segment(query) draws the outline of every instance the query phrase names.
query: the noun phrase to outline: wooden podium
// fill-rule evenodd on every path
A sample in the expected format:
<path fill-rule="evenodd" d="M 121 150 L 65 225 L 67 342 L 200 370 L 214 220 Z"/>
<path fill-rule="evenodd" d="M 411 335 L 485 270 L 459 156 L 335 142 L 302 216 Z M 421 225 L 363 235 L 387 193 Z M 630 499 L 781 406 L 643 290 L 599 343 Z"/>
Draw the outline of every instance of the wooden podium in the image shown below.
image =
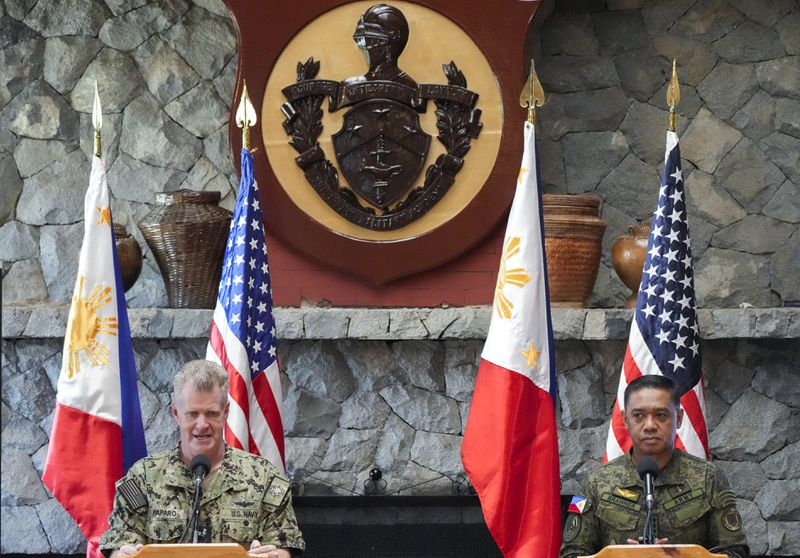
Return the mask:
<path fill-rule="evenodd" d="M 230 543 L 212 543 L 208 544 L 151 544 L 143 546 L 138 552 L 133 555 L 137 558 L 247 558 L 247 552 L 241 545 Z"/>
<path fill-rule="evenodd" d="M 578 557 L 581 558 L 727 558 L 726 554 L 714 554 L 699 545 L 687 544 L 667 544 L 665 545 L 609 545 L 596 554 L 588 557 Z"/>

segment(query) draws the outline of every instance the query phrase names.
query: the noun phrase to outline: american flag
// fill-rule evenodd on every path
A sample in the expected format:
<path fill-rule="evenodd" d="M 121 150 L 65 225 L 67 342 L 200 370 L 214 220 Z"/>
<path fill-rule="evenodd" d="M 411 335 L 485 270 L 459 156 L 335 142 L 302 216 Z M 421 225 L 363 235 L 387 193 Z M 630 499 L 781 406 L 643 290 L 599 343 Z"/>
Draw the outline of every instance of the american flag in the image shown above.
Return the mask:
<path fill-rule="evenodd" d="M 228 238 L 216 307 L 214 312 L 206 358 L 222 365 L 228 371 L 230 408 L 225 436 L 227 443 L 233 446 L 267 458 L 283 472 L 285 460 L 282 418 L 282 393 L 277 355 L 276 334 L 265 235 L 258 193 L 258 186 L 254 179 L 252 154 L 243 148 L 241 158 L 241 181 Z"/>
<path fill-rule="evenodd" d="M 680 400 L 686 414 L 676 440 L 676 447 L 698 457 L 709 458 L 705 416 L 696 300 L 683 176 L 677 135 L 670 131 L 667 135 L 665 165 L 657 207 L 652 218 L 648 247 L 642 278 L 612 418 L 604 460 L 610 460 L 627 452 L 632 445 L 622 419 L 623 393 L 629 382 L 644 374 L 659 374 L 673 378 L 683 395 Z"/>

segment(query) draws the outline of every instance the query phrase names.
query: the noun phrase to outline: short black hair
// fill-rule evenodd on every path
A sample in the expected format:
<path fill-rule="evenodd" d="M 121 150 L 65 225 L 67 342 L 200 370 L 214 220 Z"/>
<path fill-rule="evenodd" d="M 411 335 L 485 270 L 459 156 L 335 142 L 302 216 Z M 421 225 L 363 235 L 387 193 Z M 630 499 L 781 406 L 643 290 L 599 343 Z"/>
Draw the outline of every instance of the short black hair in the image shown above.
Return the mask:
<path fill-rule="evenodd" d="M 679 409 L 680 403 L 680 394 L 676 382 L 670 378 L 665 376 L 654 374 L 649 375 L 643 375 L 630 382 L 626 388 L 624 394 L 624 406 L 627 410 L 630 395 L 643 389 L 657 389 L 669 392 L 671 400 L 675 407 Z"/>

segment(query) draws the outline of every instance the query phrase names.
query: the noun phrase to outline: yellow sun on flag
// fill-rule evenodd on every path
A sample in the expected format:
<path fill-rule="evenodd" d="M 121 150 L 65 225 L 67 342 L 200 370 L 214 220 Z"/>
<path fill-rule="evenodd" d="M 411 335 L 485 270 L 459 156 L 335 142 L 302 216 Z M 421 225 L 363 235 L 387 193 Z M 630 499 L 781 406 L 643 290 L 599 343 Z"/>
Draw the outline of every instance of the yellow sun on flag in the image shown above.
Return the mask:
<path fill-rule="evenodd" d="M 507 268 L 508 260 L 520 252 L 520 237 L 511 237 L 507 239 L 502 257 L 495 290 L 494 306 L 500 318 L 507 319 L 511 317 L 514 305 L 509 299 L 504 292 L 506 285 L 510 285 L 518 287 L 522 287 L 528 283 L 531 278 L 522 267 L 512 268 Z"/>
<path fill-rule="evenodd" d="M 99 225 L 105 223 L 107 223 L 110 227 L 111 223 L 110 208 L 109 206 L 101 208 L 102 207 L 97 207 L 97 210 L 101 216 L 96 224 Z"/>
<path fill-rule="evenodd" d="M 96 338 L 100 335 L 117 336 L 118 324 L 116 317 L 99 317 L 96 311 L 112 301 L 112 288 L 96 285 L 88 296 L 83 297 L 85 277 L 81 276 L 79 280 L 79 286 L 73 300 L 67 332 L 69 343 L 68 378 L 72 379 L 80 370 L 80 353 L 84 352 L 94 366 L 108 364 L 110 350 Z"/>
<path fill-rule="evenodd" d="M 531 340 L 528 350 L 521 352 L 522 356 L 526 358 L 528 368 L 534 367 L 538 368 L 538 358 L 542 351 L 536 351 L 535 346 Z"/>

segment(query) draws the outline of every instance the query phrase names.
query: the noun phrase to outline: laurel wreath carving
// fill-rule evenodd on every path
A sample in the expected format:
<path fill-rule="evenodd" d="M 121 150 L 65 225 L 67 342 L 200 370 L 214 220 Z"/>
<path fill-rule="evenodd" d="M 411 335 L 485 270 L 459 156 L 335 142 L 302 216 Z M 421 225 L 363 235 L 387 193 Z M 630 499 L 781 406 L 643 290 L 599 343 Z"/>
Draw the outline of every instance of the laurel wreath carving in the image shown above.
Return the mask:
<path fill-rule="evenodd" d="M 295 112 L 282 123 L 290 139 L 289 144 L 300 154 L 296 159 L 309 182 L 332 208 L 348 220 L 366 228 L 377 230 L 390 230 L 402 227 L 420 217 L 446 193 L 463 165 L 463 159 L 470 149 L 470 142 L 478 136 L 482 127 L 480 109 L 472 108 L 457 101 L 434 99 L 438 133 L 437 138 L 446 149 L 426 170 L 423 185 L 411 190 L 405 199 L 380 215 L 371 207 L 362 205 L 357 196 L 349 187 L 341 187 L 337 169 L 325 156 L 319 144 L 318 139 L 323 129 L 322 123 L 324 95 L 308 95 L 290 103 Z M 297 62 L 297 82 L 315 79 L 320 69 L 320 62 L 309 57 L 305 62 Z M 452 60 L 441 67 L 450 85 L 467 89 L 467 79 Z"/>

